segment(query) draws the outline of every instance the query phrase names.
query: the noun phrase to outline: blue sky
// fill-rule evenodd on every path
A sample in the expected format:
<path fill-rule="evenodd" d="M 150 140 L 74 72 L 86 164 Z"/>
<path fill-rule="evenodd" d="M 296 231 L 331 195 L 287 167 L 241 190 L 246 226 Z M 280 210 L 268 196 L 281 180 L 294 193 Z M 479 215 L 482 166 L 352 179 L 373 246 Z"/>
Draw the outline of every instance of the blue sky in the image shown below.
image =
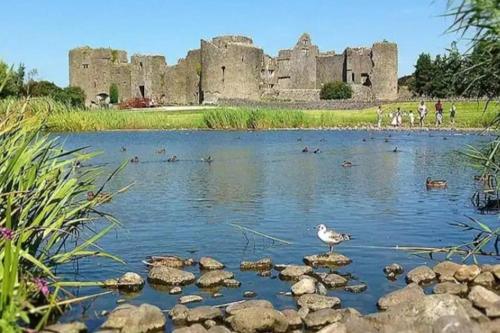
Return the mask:
<path fill-rule="evenodd" d="M 291 47 L 303 32 L 308 32 L 322 51 L 333 50 L 340 52 L 349 46 L 370 46 L 373 42 L 385 39 L 399 44 L 399 76 L 411 73 L 418 54 L 424 51 L 433 54 L 442 53 L 457 36 L 444 33 L 449 24 L 449 19 L 439 16 L 445 12 L 447 0 L 229 0 L 2 0 L 2 9 L 0 13 L 0 58 L 11 64 L 23 63 L 29 68 L 36 68 L 39 74 L 38 78 L 52 81 L 64 87 L 68 82 L 68 50 L 77 46 L 110 47 L 127 50 L 129 56 L 135 53 L 166 55 L 168 64 L 174 64 L 191 49 L 198 48 L 200 38 L 208 39 L 214 36 L 226 34 L 239 34 L 251 36 L 255 43 L 271 55 L 276 55 L 278 50 Z"/>

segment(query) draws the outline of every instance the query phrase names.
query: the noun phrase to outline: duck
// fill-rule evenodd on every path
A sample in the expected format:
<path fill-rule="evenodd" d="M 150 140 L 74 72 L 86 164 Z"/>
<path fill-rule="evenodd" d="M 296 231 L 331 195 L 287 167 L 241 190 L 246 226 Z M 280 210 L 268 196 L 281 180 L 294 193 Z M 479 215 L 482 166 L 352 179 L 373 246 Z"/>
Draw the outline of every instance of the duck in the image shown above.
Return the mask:
<path fill-rule="evenodd" d="M 309 152 L 309 150 L 307 146 L 303 148 L 302 152 L 305 153 Z"/>
<path fill-rule="evenodd" d="M 297 138 L 296 142 L 297 141 L 298 142 L 302 142 L 302 138 Z"/>
<path fill-rule="evenodd" d="M 174 155 L 166 160 L 168 161 L 166 162 L 176 162 L 177 160 L 177 159 L 176 155 Z"/>
<path fill-rule="evenodd" d="M 136 156 L 129 161 L 132 163 L 139 163 L 139 158 Z"/>
<path fill-rule="evenodd" d="M 386 142 L 389 142 L 389 139 L 387 138 L 386 137 L 384 141 Z"/>
<path fill-rule="evenodd" d="M 321 152 L 319 148 L 316 149 L 312 152 L 315 154 L 317 154 Z"/>
<path fill-rule="evenodd" d="M 205 162 L 209 163 L 213 162 L 213 160 L 211 156 L 210 155 L 206 158 L 202 158 L 202 161 Z"/>
<path fill-rule="evenodd" d="M 447 181 L 445 180 L 432 180 L 429 176 L 426 180 L 426 186 L 428 189 L 431 188 L 447 188 Z"/>
<path fill-rule="evenodd" d="M 353 163 L 349 161 L 342 161 L 344 162 L 340 165 L 343 167 L 352 167 L 353 165 Z"/>
<path fill-rule="evenodd" d="M 394 154 L 395 153 L 399 152 L 398 149 L 397 145 L 393 150 Z"/>
<path fill-rule="evenodd" d="M 366 138 L 363 138 L 362 141 L 365 142 L 367 141 Z"/>
<path fill-rule="evenodd" d="M 331 254 L 333 250 L 333 246 L 337 245 L 344 241 L 352 240 L 352 236 L 348 234 L 344 233 L 339 233 L 332 229 L 327 229 L 327 227 L 323 224 L 321 224 L 316 227 L 318 231 L 317 234 L 318 238 L 329 246 L 329 251 Z"/>
<path fill-rule="evenodd" d="M 166 149 L 165 148 L 161 148 L 163 149 L 156 150 L 156 154 L 165 154 L 166 153 Z"/>
<path fill-rule="evenodd" d="M 78 159 L 75 163 L 75 168 L 81 168 L 82 166 L 82 164 Z"/>
<path fill-rule="evenodd" d="M 92 201 L 96 199 L 101 202 L 103 203 L 108 202 L 110 202 L 112 198 L 112 195 L 109 193 L 105 192 L 101 192 L 97 193 L 97 194 L 92 191 L 88 191 L 87 194 L 87 199 L 88 201 Z"/>
<path fill-rule="evenodd" d="M 123 145 L 120 149 L 121 152 L 126 152 L 127 150 Z"/>

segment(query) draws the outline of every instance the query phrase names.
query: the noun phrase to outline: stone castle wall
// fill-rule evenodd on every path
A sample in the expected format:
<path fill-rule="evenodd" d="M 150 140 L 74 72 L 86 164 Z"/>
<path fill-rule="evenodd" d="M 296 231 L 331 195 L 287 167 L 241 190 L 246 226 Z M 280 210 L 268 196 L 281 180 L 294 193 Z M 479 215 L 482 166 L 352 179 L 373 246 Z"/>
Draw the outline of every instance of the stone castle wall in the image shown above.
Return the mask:
<path fill-rule="evenodd" d="M 303 34 L 293 48 L 279 51 L 277 58 L 266 55 L 261 48 L 257 47 L 249 37 L 241 36 L 226 36 L 216 37 L 209 41 L 202 40 L 199 49 L 189 51 L 186 57 L 173 66 L 168 66 L 164 56 L 133 55 L 129 62 L 125 51 L 106 49 L 77 48 L 69 51 L 69 66 L 70 86 L 80 86 L 87 94 L 86 105 L 97 104 L 108 95 L 111 84 L 116 84 L 119 89 L 119 97 L 121 101 L 131 98 L 149 98 L 156 104 L 186 104 L 217 103 L 219 99 L 260 100 L 264 99 L 310 101 L 319 100 L 319 91 L 326 82 L 341 81 L 351 84 L 355 91 L 354 98 L 361 100 L 377 99 L 382 100 L 394 100 L 398 98 L 397 81 L 397 45 L 392 43 L 376 43 L 370 48 L 348 48 L 340 55 L 332 51 L 320 52 L 318 47 L 313 44 L 308 34 Z"/>

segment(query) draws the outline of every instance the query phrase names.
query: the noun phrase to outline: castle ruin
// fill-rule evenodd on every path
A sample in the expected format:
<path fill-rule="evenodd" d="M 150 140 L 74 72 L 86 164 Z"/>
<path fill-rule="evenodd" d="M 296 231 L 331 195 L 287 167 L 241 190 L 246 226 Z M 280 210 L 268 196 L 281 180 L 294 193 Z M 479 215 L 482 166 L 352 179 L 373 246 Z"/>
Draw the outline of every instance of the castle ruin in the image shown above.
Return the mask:
<path fill-rule="evenodd" d="M 86 92 L 86 105 L 98 104 L 109 97 L 110 85 L 115 84 L 118 88 L 120 102 L 132 98 L 149 98 L 154 104 L 161 105 L 173 104 L 188 105 L 205 103 L 213 104 L 221 100 L 234 99 L 255 100 L 318 101 L 321 87 L 327 82 L 342 81 L 350 84 L 354 92 L 353 99 L 364 100 L 394 100 L 398 98 L 397 81 L 398 56 L 396 44 L 386 42 L 376 43 L 370 48 L 348 48 L 342 53 L 338 54 L 333 51 L 321 52 L 317 46 L 312 43 L 309 34 L 303 34 L 293 48 L 279 51 L 277 57 L 272 57 L 264 53 L 262 49 L 254 45 L 252 39 L 244 36 L 228 36 L 216 37 L 209 41 L 201 40 L 200 48 L 188 52 L 186 58 L 179 60 L 176 65 L 168 66 L 164 56 L 133 55 L 129 61 L 126 52 L 107 48 L 94 49 L 86 47 L 72 49 L 69 53 L 69 73 L 70 85 L 80 87 Z"/>

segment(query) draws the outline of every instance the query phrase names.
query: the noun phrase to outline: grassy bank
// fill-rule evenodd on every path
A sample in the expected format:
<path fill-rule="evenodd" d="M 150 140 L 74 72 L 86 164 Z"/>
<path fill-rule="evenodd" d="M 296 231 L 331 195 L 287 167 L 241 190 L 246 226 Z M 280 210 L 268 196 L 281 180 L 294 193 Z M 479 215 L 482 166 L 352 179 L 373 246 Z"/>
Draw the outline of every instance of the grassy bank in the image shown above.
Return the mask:
<path fill-rule="evenodd" d="M 218 108 L 207 110 L 165 111 L 151 110 L 137 111 L 115 110 L 85 110 L 73 109 L 49 100 L 42 99 L 30 102 L 29 110 L 34 119 L 47 118 L 47 123 L 50 131 L 67 131 L 71 132 L 86 131 L 119 130 L 164 129 L 259 129 L 282 128 L 345 128 L 374 126 L 376 122 L 376 116 L 375 107 L 361 110 L 313 110 L 309 111 L 239 108 Z M 456 102 L 457 112 L 455 127 L 463 129 L 472 128 L 485 128 L 499 111 L 499 102 L 490 103 L 488 109 L 484 112 L 484 102 L 470 102 Z M 417 122 L 416 103 L 411 102 L 383 104 L 384 115 L 383 120 L 383 127 L 390 127 L 390 120 L 389 113 L 399 106 L 404 111 L 414 110 L 416 124 Z M 449 116 L 449 105 L 445 103 L 445 113 L 443 127 L 451 127 Z M 426 120 L 426 127 L 434 127 L 434 111 L 431 111 Z M 0 112 L 5 112 L 13 101 L 0 101 Z M 409 127 L 409 116 L 403 116 L 403 127 Z M 428 103 L 429 110 L 434 108 Z"/>

